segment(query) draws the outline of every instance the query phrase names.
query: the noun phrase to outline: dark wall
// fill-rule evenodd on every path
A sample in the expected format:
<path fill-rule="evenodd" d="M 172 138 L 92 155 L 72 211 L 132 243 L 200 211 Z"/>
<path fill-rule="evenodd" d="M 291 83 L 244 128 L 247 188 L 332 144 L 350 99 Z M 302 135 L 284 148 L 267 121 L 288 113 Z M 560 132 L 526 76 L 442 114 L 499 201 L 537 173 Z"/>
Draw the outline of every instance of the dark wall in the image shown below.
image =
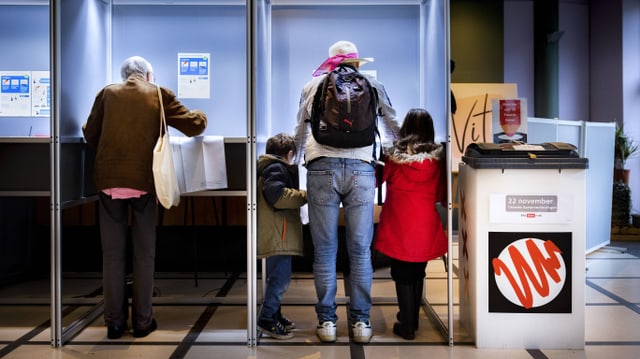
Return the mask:
<path fill-rule="evenodd" d="M 619 124 L 623 125 L 623 74 L 622 25 L 622 0 L 595 0 L 590 2 L 591 9 L 589 22 L 590 26 L 590 74 L 591 82 L 590 107 L 591 121 L 598 122 L 608 122 L 615 121 Z M 630 123 L 635 119 L 625 119 Z M 631 37 L 638 38 L 638 33 Z"/>
<path fill-rule="evenodd" d="M 504 41 L 503 0 L 450 0 L 450 41 L 451 57 L 456 63 L 454 72 L 451 81 L 455 83 L 502 83 L 504 78 Z"/>

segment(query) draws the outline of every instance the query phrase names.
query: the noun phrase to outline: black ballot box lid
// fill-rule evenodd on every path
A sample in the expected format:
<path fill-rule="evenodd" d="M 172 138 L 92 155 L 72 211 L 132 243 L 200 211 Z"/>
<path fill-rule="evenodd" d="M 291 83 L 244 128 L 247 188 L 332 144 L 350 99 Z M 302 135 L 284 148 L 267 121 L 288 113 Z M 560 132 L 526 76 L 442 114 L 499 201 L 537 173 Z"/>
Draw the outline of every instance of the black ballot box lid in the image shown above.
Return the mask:
<path fill-rule="evenodd" d="M 580 157 L 575 146 L 569 143 L 557 142 L 550 142 L 539 144 L 516 143 L 473 143 L 468 145 L 462 158 L 462 161 L 473 168 L 480 169 L 584 169 L 588 168 L 588 159 Z"/>

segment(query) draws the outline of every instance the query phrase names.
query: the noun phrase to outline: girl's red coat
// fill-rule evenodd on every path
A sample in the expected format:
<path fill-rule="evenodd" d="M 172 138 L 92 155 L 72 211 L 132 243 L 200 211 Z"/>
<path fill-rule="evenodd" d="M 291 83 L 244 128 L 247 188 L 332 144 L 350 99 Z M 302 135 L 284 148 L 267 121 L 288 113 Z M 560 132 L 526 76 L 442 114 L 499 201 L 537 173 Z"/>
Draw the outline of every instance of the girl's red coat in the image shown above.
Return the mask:
<path fill-rule="evenodd" d="M 385 161 L 382 181 L 386 183 L 386 197 L 381 212 L 374 245 L 376 249 L 389 257 L 408 262 L 424 262 L 444 255 L 447 251 L 447 238 L 443 228 L 441 217 L 436 207 L 436 203 L 442 201 L 446 198 L 446 187 L 444 161 L 444 151 L 442 145 L 428 153 L 420 153 L 411 155 L 392 149 L 390 154 Z"/>

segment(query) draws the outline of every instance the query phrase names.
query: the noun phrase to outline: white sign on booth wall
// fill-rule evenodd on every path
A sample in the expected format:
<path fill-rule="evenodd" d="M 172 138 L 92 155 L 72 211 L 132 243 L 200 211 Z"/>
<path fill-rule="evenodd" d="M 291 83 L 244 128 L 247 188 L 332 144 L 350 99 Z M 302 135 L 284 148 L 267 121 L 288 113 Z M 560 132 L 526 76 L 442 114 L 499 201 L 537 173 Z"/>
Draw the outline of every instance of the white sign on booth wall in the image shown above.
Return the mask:
<path fill-rule="evenodd" d="M 489 218 L 491 223 L 504 223 L 529 224 L 533 223 L 556 224 L 567 224 L 574 222 L 573 197 L 571 194 L 564 193 L 558 194 L 524 194 L 514 193 L 510 194 L 500 193 L 492 193 L 490 196 Z"/>
<path fill-rule="evenodd" d="M 31 103 L 30 80 L 31 75 L 30 71 L 2 71 L 0 74 L 0 116 L 31 116 Z"/>
<path fill-rule="evenodd" d="M 0 117 L 46 117 L 50 116 L 51 100 L 50 71 L 0 71 Z"/>
<path fill-rule="evenodd" d="M 178 98 L 185 99 L 185 98 L 206 99 L 210 98 L 210 53 L 178 53 Z"/>
<path fill-rule="evenodd" d="M 51 113 L 51 90 L 50 71 L 32 71 L 31 85 L 31 116 L 36 117 L 48 117 Z"/>

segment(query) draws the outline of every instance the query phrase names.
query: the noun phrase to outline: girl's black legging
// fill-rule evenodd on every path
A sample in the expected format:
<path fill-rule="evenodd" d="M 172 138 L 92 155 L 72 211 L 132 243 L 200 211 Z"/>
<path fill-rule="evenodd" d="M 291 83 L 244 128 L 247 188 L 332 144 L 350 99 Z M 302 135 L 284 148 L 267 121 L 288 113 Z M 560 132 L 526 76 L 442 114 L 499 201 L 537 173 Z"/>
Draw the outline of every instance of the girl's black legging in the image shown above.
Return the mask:
<path fill-rule="evenodd" d="M 390 270 L 391 276 L 394 281 L 403 284 L 410 284 L 420 280 L 424 278 L 426 273 L 425 272 L 427 262 L 407 262 L 391 258 Z"/>

